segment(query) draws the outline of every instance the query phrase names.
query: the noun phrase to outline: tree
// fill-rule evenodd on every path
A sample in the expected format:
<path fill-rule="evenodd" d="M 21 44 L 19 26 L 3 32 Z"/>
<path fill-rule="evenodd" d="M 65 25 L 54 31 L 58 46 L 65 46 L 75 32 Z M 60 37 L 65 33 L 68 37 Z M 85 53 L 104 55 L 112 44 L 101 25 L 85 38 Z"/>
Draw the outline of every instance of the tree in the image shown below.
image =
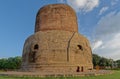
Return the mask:
<path fill-rule="evenodd" d="M 21 65 L 22 58 L 18 56 L 17 57 L 13 57 L 0 59 L 0 69 L 7 70 L 18 69 L 22 66 Z"/>
<path fill-rule="evenodd" d="M 14 62 L 16 63 L 16 69 L 19 69 L 21 66 L 22 61 L 22 57 L 18 56 L 14 58 Z"/>
<path fill-rule="evenodd" d="M 105 66 L 103 67 L 107 66 L 107 59 L 103 57 L 102 57 L 99 62 L 99 66 Z"/>
<path fill-rule="evenodd" d="M 7 59 L 3 58 L 4 59 L 0 59 L 0 69 L 6 69 L 6 65 Z"/>
<path fill-rule="evenodd" d="M 103 67 L 103 68 L 107 67 L 111 67 L 112 66 L 112 62 L 111 59 L 108 59 L 104 57 L 102 57 L 96 54 L 93 54 L 93 64 L 95 68 L 97 65 Z"/>
<path fill-rule="evenodd" d="M 91 55 L 93 56 L 93 63 L 94 67 L 98 65 L 99 65 L 99 60 L 100 62 L 101 57 L 96 54 Z"/>
<path fill-rule="evenodd" d="M 117 60 L 116 62 L 118 67 L 120 68 L 120 60 Z"/>

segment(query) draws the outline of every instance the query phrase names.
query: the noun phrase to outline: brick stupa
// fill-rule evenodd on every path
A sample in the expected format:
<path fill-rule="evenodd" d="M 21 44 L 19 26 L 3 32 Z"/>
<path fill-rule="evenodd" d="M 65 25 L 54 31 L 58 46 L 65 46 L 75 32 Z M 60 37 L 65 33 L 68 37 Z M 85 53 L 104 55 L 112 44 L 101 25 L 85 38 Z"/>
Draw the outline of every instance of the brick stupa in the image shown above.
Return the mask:
<path fill-rule="evenodd" d="M 89 42 L 84 36 L 78 33 L 78 27 L 76 14 L 74 10 L 69 6 L 65 4 L 53 4 L 42 7 L 38 12 L 36 18 L 35 33 L 26 39 L 23 50 L 22 61 L 22 70 L 25 71 L 31 71 L 50 72 L 76 72 L 87 71 L 93 69 L 92 58 L 92 54 Z"/>

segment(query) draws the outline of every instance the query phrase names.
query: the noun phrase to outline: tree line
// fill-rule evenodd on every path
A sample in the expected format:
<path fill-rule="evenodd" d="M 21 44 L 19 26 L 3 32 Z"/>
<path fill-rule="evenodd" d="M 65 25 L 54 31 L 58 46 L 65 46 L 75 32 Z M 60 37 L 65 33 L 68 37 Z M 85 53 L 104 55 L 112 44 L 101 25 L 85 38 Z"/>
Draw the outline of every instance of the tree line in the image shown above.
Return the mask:
<path fill-rule="evenodd" d="M 0 59 L 0 70 L 13 70 L 20 69 L 22 61 L 22 58 L 19 56 L 15 57 L 5 58 Z"/>
<path fill-rule="evenodd" d="M 18 57 L 14 57 L 4 58 L 0 59 L 0 70 L 16 70 L 21 68 L 22 58 L 21 56 L 16 56 Z M 116 68 L 114 67 L 120 68 L 120 60 L 114 61 L 113 59 L 109 59 L 104 57 L 102 57 L 96 54 L 94 54 L 92 55 L 93 59 L 94 60 L 92 60 L 94 68 L 97 66 L 103 67 L 106 68 L 104 67 Z"/>
<path fill-rule="evenodd" d="M 104 57 L 102 57 L 96 54 L 91 55 L 93 56 L 93 65 L 94 67 L 99 66 L 105 68 L 112 68 L 110 69 L 115 68 L 120 68 L 120 60 L 118 60 L 114 61 L 113 59 L 109 59 Z"/>

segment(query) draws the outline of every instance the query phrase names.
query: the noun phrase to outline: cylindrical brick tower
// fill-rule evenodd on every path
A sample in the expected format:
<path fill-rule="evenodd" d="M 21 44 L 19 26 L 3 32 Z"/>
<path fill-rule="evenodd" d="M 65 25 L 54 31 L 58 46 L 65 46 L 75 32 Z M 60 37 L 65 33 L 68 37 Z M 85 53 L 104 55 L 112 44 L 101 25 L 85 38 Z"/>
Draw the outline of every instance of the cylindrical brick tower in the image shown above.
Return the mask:
<path fill-rule="evenodd" d="M 93 68 L 92 61 L 92 54 L 89 42 L 85 37 L 78 33 L 78 29 L 77 18 L 74 10 L 69 6 L 65 4 L 53 4 L 42 7 L 40 10 L 39 10 L 36 17 L 35 32 L 35 33 L 26 39 L 23 50 L 22 59 L 22 70 L 26 71 L 30 71 L 49 72 L 59 72 L 57 73 L 64 72 L 81 72 L 90 70 Z"/>
<path fill-rule="evenodd" d="M 35 32 L 41 31 L 52 30 L 63 30 L 67 31 L 78 32 L 77 18 L 74 10 L 69 6 L 64 4 L 61 4 L 57 5 L 59 4 L 56 4 L 52 5 L 48 5 L 41 8 L 38 12 L 36 18 Z"/>

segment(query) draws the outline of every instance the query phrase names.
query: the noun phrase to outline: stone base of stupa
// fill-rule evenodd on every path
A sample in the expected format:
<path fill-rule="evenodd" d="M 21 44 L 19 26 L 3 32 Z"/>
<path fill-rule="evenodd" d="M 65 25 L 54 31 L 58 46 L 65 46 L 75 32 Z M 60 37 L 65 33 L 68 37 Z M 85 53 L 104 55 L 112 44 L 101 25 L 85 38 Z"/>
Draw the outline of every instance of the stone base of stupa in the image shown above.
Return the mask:
<path fill-rule="evenodd" d="M 26 72 L 14 71 L 0 72 L 0 76 L 7 76 L 20 77 L 71 77 L 84 76 L 96 76 L 101 75 L 112 74 L 113 72 L 109 70 L 100 70 L 98 71 L 94 70 L 90 70 L 92 71 L 84 72 L 68 72 L 62 73 L 64 72 L 60 73 L 55 72 L 57 73 L 54 72 L 50 73 L 51 72 Z"/>
<path fill-rule="evenodd" d="M 87 39 L 83 36 L 77 32 L 61 31 L 55 30 L 51 30 L 53 31 L 40 31 L 32 35 L 27 39 L 25 43 L 24 48 L 22 67 L 23 71 L 42 71 L 49 72 L 47 71 L 54 72 L 68 72 L 85 71 L 92 70 L 93 68 L 92 59 L 91 55 L 92 55 L 89 43 Z"/>

